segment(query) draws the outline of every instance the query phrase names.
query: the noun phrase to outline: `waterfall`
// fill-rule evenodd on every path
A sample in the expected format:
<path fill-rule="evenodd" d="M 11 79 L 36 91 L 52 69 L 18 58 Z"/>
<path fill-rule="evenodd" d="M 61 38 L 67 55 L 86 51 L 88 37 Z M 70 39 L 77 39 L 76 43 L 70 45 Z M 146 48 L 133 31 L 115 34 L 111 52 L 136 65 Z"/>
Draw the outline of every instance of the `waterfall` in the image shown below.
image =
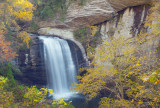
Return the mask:
<path fill-rule="evenodd" d="M 39 37 L 43 42 L 44 60 L 47 74 L 48 80 L 47 88 L 49 89 L 53 89 L 53 92 L 56 93 L 52 96 L 56 99 L 63 98 L 70 98 L 74 93 L 74 91 L 69 90 L 75 85 L 73 85 L 76 81 L 76 67 L 73 61 L 71 51 L 67 41 L 56 37 L 49 37 L 41 36 Z"/>

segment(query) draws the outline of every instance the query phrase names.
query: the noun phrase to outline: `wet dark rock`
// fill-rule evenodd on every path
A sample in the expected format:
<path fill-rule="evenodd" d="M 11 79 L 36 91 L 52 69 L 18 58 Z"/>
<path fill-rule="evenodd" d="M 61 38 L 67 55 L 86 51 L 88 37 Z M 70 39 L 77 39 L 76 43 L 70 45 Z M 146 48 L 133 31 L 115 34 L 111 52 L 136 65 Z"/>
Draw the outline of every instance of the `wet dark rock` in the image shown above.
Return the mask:
<path fill-rule="evenodd" d="M 18 57 L 18 64 L 20 69 L 22 73 L 15 76 L 16 79 L 25 84 L 30 85 L 34 85 L 41 86 L 41 87 L 46 85 L 47 80 L 46 76 L 45 69 L 41 47 L 43 47 L 43 45 L 41 41 L 36 37 L 37 38 L 33 38 L 33 41 L 32 41 L 29 49 L 23 49 L 19 50 Z"/>

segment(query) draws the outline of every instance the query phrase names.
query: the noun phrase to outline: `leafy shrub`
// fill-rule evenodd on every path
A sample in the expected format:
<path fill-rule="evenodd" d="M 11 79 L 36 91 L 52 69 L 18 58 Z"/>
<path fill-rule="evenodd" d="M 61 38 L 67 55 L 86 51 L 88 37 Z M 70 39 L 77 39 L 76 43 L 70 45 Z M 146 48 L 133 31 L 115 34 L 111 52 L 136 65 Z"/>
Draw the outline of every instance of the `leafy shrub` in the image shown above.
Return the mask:
<path fill-rule="evenodd" d="M 69 99 L 65 99 L 61 98 L 63 99 L 55 100 L 52 102 L 52 105 L 54 105 L 54 108 L 73 108 L 75 107 L 71 105 L 72 101 L 66 102 L 64 102 L 68 100 Z"/>
<path fill-rule="evenodd" d="M 99 42 L 100 44 L 100 41 L 101 39 L 99 30 L 97 26 L 89 26 L 88 24 L 88 26 L 81 28 L 74 32 L 74 34 L 75 38 L 81 42 L 85 48 L 92 48 L 90 47 L 95 48 L 96 47 Z"/>
<path fill-rule="evenodd" d="M 79 3 L 80 6 L 82 6 L 86 4 L 86 0 L 80 0 Z"/>
<path fill-rule="evenodd" d="M 71 104 L 72 101 L 66 102 L 64 102 L 68 100 L 67 99 L 51 100 L 50 104 L 47 102 L 50 101 L 46 99 L 47 92 L 52 93 L 50 94 L 54 94 L 52 91 L 52 89 L 41 88 L 39 91 L 36 87 L 37 86 L 31 86 L 33 87 L 27 89 L 29 90 L 25 93 L 24 98 L 25 98 L 24 103 L 23 105 L 25 106 L 32 107 L 36 107 L 41 106 L 46 107 L 50 106 L 52 108 L 74 108 Z M 52 101 L 52 105 L 51 103 Z"/>
<path fill-rule="evenodd" d="M 38 29 L 38 25 L 33 22 L 35 21 L 31 21 L 30 24 L 32 31 L 37 31 Z"/>
<path fill-rule="evenodd" d="M 12 87 L 13 94 L 15 98 L 16 101 L 19 102 L 24 101 L 24 96 L 27 91 L 28 87 L 23 85 L 19 85 L 15 86 L 13 89 Z"/>
<path fill-rule="evenodd" d="M 41 11 L 40 16 L 41 19 L 45 20 L 49 18 L 54 18 L 54 16 L 55 16 L 53 11 L 51 7 L 49 6 L 45 6 L 43 10 Z"/>
<path fill-rule="evenodd" d="M 34 0 L 35 5 L 37 5 L 37 9 L 34 13 L 34 15 L 39 19 L 40 17 L 40 20 L 48 20 L 50 18 L 54 18 L 55 16 L 55 12 L 56 13 L 58 17 L 55 18 L 57 18 L 62 21 L 64 21 L 66 14 L 67 9 L 66 0 L 47 0 L 47 2 L 44 0 Z"/>
<path fill-rule="evenodd" d="M 25 99 L 24 106 L 35 106 L 37 104 L 43 103 L 45 101 L 45 97 L 47 93 L 47 91 L 44 91 L 44 94 L 43 91 L 40 91 L 34 86 L 30 88 L 27 89 L 29 90 L 25 93 L 24 97 Z"/>
<path fill-rule="evenodd" d="M 127 108 L 131 108 L 134 106 L 131 104 L 132 103 L 128 101 L 123 99 L 121 100 L 114 99 L 105 97 L 101 98 L 101 101 L 99 103 L 99 108 L 124 108 L 122 107 Z"/>
<path fill-rule="evenodd" d="M 0 75 L 1 75 L 8 78 L 9 80 L 8 79 L 9 84 L 7 85 L 8 87 L 6 88 L 14 87 L 16 83 L 14 78 L 12 70 L 14 70 L 16 73 L 16 69 L 14 69 L 12 68 L 12 64 L 10 63 L 6 64 L 2 64 L 1 62 L 0 67 Z"/>
<path fill-rule="evenodd" d="M 82 6 L 86 4 L 87 0 L 70 0 L 70 2 L 77 2 L 78 4 L 78 5 Z"/>
<path fill-rule="evenodd" d="M 47 92 L 52 93 L 50 94 L 54 94 L 51 89 L 41 88 L 40 90 L 35 87 L 37 86 L 33 86 L 29 88 L 28 89 L 24 96 L 25 100 L 24 99 L 24 104 L 22 105 L 27 106 L 32 106 L 30 107 L 36 106 L 38 106 L 41 105 L 39 106 L 46 105 L 46 98 Z"/>
<path fill-rule="evenodd" d="M 12 102 L 13 104 L 14 98 L 12 92 L 9 92 L 5 91 L 4 87 L 8 80 L 8 79 L 1 76 L 0 77 L 0 108 L 9 108 L 7 107 L 11 106 Z"/>

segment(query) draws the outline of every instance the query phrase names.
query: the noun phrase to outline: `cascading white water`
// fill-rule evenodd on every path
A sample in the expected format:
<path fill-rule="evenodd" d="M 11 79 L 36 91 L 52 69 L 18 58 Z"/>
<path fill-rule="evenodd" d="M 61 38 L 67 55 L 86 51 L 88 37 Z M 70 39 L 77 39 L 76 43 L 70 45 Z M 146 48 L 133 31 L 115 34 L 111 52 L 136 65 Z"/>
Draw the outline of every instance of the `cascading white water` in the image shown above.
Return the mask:
<path fill-rule="evenodd" d="M 74 91 L 69 90 L 75 85 L 73 85 L 76 81 L 76 68 L 73 61 L 71 51 L 67 41 L 56 37 L 49 37 L 41 36 L 39 37 L 42 41 L 43 39 L 44 51 L 44 56 L 46 71 L 47 71 L 48 83 L 47 88 L 52 89 L 55 94 L 52 96 L 57 99 L 62 98 L 70 98 L 74 93 Z"/>

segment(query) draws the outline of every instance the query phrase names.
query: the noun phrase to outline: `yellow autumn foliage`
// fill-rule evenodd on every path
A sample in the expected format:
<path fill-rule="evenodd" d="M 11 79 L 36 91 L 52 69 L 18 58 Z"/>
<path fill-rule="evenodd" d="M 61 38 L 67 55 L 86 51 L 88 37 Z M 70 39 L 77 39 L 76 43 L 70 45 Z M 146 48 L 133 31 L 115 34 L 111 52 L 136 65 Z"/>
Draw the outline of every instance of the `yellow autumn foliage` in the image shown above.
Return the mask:
<path fill-rule="evenodd" d="M 52 104 L 55 105 L 56 108 L 65 108 L 69 105 L 71 104 L 69 103 L 73 103 L 71 102 L 73 101 L 65 102 L 68 101 L 68 99 L 64 99 L 62 98 L 58 100 L 53 100 Z"/>
<path fill-rule="evenodd" d="M 90 30 L 90 36 L 95 36 L 96 32 L 98 31 L 98 27 L 97 26 L 93 26 L 87 25 L 87 26 Z"/>
<path fill-rule="evenodd" d="M 106 84 L 106 79 L 108 78 L 116 83 L 120 83 L 122 79 L 120 78 L 122 74 L 123 77 L 124 77 L 123 75 L 127 75 L 127 68 L 130 68 L 131 64 L 132 66 L 136 60 L 135 56 L 133 56 L 136 46 L 135 46 L 129 43 L 131 42 L 124 39 L 126 38 L 121 37 L 123 38 L 116 38 L 110 41 L 111 42 L 106 41 L 102 42 L 104 43 L 96 49 L 96 53 L 92 56 L 94 56 L 94 59 L 90 65 L 94 65 L 94 68 L 91 68 L 87 69 L 87 74 L 82 77 L 80 77 L 80 82 L 75 89 L 78 91 L 79 91 L 88 96 L 88 99 L 91 99 L 97 96 L 101 89 L 106 89 L 112 92 L 118 92 L 113 89 L 111 89 L 105 86 Z M 115 76 L 117 76 L 117 74 L 119 78 L 115 79 L 112 78 Z M 123 85 L 118 84 L 117 86 L 120 86 L 117 88 L 121 89 L 121 87 L 119 87 Z M 121 98 L 120 94 L 118 97 Z M 124 90 L 120 90 L 118 91 L 122 91 Z M 125 65 L 124 63 L 125 61 Z"/>
<path fill-rule="evenodd" d="M 35 105 L 39 104 L 37 105 L 42 104 L 46 101 L 46 97 L 48 90 L 44 88 L 43 88 L 39 90 L 34 86 L 30 87 L 32 88 L 28 88 L 28 90 L 25 94 L 24 96 L 25 100 L 23 105 L 26 106 L 37 106 Z"/>
<path fill-rule="evenodd" d="M 159 29 L 160 28 L 159 24 L 159 20 L 160 10 L 159 12 L 160 1 L 155 1 L 159 4 L 153 4 L 154 7 L 150 9 L 152 11 L 148 17 L 146 23 L 145 21 L 145 26 L 148 26 L 148 33 L 141 32 L 138 37 L 134 37 L 133 40 L 124 38 L 126 36 L 117 37 L 113 37 L 112 39 L 104 41 L 95 49 L 95 53 L 90 54 L 94 59 L 90 64 L 91 68 L 86 68 L 87 72 L 84 76 L 78 76 L 79 82 L 80 82 L 74 89 L 77 91 L 86 95 L 87 99 L 90 100 L 98 96 L 103 91 L 108 91 L 116 97 L 111 98 L 105 97 L 99 102 L 100 108 L 114 108 L 125 107 L 127 108 L 152 106 L 153 107 L 159 107 L 160 93 L 159 94 L 160 89 L 159 84 L 159 73 L 155 73 L 152 71 L 158 70 L 160 65 L 159 66 L 159 61 L 157 57 L 157 50 L 154 48 L 152 52 L 144 49 L 144 45 L 150 45 L 149 41 L 155 42 L 158 38 L 160 34 Z M 109 86 L 108 87 L 108 83 L 113 84 Z M 153 73 L 155 75 L 150 75 Z M 154 13 L 156 10 L 156 14 Z M 158 72 L 160 71 L 155 71 Z"/>
<path fill-rule="evenodd" d="M 32 3 L 27 0 L 15 0 L 12 5 L 13 5 L 14 11 L 12 11 L 12 14 L 17 18 L 15 19 L 19 19 L 25 21 L 31 21 L 33 16 L 33 10 L 35 9 Z"/>
<path fill-rule="evenodd" d="M 4 90 L 4 87 L 8 80 L 8 79 L 1 76 L 0 77 L 0 108 L 10 108 L 12 103 L 14 102 L 13 92 L 12 94 L 12 92 L 8 92 Z"/>
<path fill-rule="evenodd" d="M 77 91 L 82 93 L 87 96 L 87 99 L 90 100 L 98 96 L 101 91 L 105 90 L 109 91 L 114 94 L 115 94 L 116 100 L 114 99 L 113 105 L 117 107 L 139 107 L 144 105 L 143 100 L 144 99 L 154 99 L 154 97 L 152 93 L 157 94 L 157 89 L 154 88 L 146 83 L 141 83 L 142 79 L 145 75 L 149 74 L 151 67 L 154 67 L 149 63 L 154 61 L 151 60 L 156 60 L 153 62 L 157 63 L 155 56 L 152 57 L 152 59 L 148 58 L 144 55 L 142 54 L 144 53 L 138 41 L 137 40 L 137 44 L 125 39 L 122 35 L 120 39 L 116 37 L 109 41 L 104 41 L 101 46 L 100 44 L 96 49 L 96 51 L 94 55 L 93 53 L 94 60 L 89 64 L 93 67 L 87 69 L 86 68 L 87 72 L 84 76 L 78 76 L 80 84 L 75 84 L 78 86 L 74 88 Z M 127 97 L 133 100 L 132 103 L 128 100 L 123 99 L 126 93 Z M 112 88 L 107 86 L 107 85 L 109 82 L 113 84 Z M 154 103 L 152 102 L 148 102 L 147 105 L 151 105 Z M 158 80 L 156 80 L 155 83 L 158 83 Z M 99 105 L 105 108 L 104 105 Z M 152 55 L 154 54 L 150 53 L 148 53 Z M 127 102 L 129 104 L 124 104 Z M 109 105 L 109 104 L 106 103 L 104 104 Z M 123 102 L 125 103 L 120 103 Z"/>
<path fill-rule="evenodd" d="M 28 34 L 25 32 L 24 31 L 20 32 L 21 28 L 18 24 L 17 22 L 18 20 L 23 21 L 31 21 L 33 16 L 33 11 L 35 8 L 32 3 L 28 0 L 4 0 L 0 2 L 0 30 L 7 32 L 7 31 L 6 27 L 10 27 L 11 31 L 14 27 L 14 32 L 15 30 L 18 34 L 18 38 L 19 36 L 25 44 L 26 42 L 27 47 L 29 47 L 29 43 L 28 45 L 30 39 Z"/>
<path fill-rule="evenodd" d="M 30 36 L 27 32 L 23 31 L 22 31 L 18 33 L 18 37 L 22 38 L 20 39 L 23 40 L 23 43 L 26 43 L 27 47 L 28 48 L 29 48 L 29 44 Z"/>

